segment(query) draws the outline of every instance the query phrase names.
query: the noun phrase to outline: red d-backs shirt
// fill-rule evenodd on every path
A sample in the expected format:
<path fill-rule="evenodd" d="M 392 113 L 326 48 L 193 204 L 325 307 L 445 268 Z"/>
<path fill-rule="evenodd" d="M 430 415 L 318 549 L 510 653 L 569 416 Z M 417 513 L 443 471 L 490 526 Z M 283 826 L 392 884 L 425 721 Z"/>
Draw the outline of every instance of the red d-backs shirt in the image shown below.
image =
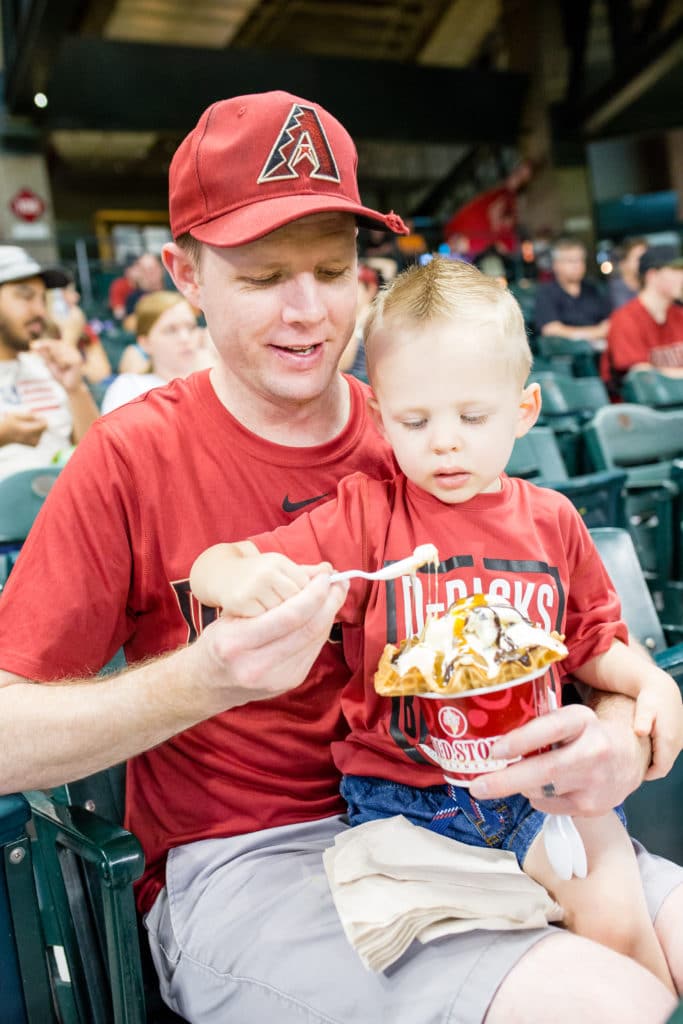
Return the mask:
<path fill-rule="evenodd" d="M 280 551 L 301 564 L 329 560 L 336 569 L 361 568 L 370 572 L 411 554 L 417 545 L 435 543 L 440 555 L 438 595 L 430 594 L 430 572 L 419 571 L 414 584 L 409 577 L 384 582 L 354 580 L 338 618 L 345 626 L 344 647 L 353 675 L 341 699 L 350 730 L 347 739 L 333 743 L 335 762 L 343 773 L 378 777 L 417 787 L 443 784 L 443 773 L 425 759 L 415 760 L 415 719 L 411 698 L 386 698 L 375 693 L 373 677 L 385 644 L 413 635 L 422 627 L 427 610 L 442 612 L 456 599 L 478 593 L 505 597 L 543 628 L 564 633 L 570 656 L 558 665 L 561 679 L 592 657 L 607 650 L 615 638 L 627 641 L 627 630 L 620 618 L 620 603 L 589 534 L 574 506 L 560 493 L 504 475 L 500 493 L 481 494 L 462 504 L 446 505 L 399 475 L 392 481 L 371 480 L 359 474 L 341 483 L 335 500 L 311 511 L 287 527 L 252 539 L 262 551 Z"/>
<path fill-rule="evenodd" d="M 193 640 L 215 613 L 191 599 L 188 578 L 193 561 L 207 546 L 283 525 L 335 492 L 339 479 L 360 469 L 374 476 L 389 477 L 395 469 L 388 447 L 375 430 L 366 409 L 367 387 L 348 377 L 352 405 L 347 426 L 327 444 L 304 448 L 274 445 L 248 431 L 230 415 L 215 395 L 207 371 L 154 390 L 95 422 L 60 475 L 31 532 L 0 601 L 0 667 L 30 679 L 45 681 L 95 674 L 123 644 L 129 663 L 173 650 Z M 172 847 L 204 838 L 238 834 L 332 815 L 343 810 L 329 744 L 346 734 L 339 694 L 349 675 L 339 642 L 329 642 L 303 685 L 280 697 L 239 707 L 199 724 L 128 762 L 126 823 L 143 844 L 147 867 L 137 895 L 142 910 L 148 910 L 163 883 L 166 852 Z"/>

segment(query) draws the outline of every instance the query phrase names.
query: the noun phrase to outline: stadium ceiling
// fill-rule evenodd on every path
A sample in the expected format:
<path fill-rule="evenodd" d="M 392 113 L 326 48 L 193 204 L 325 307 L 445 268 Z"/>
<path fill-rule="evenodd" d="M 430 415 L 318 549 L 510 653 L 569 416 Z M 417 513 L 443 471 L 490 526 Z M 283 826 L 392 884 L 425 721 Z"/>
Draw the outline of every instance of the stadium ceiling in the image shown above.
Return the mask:
<path fill-rule="evenodd" d="M 480 147 L 513 147 L 519 138 L 525 100 L 534 71 L 531 47 L 518 25 L 539 26 L 554 18 L 559 27 L 551 54 L 560 84 L 552 104 L 554 129 L 564 138 L 581 141 L 612 134 L 680 127 L 683 86 L 683 0 L 1 0 L 4 53 L 4 114 L 0 113 L 0 140 L 38 132 L 61 161 L 84 171 L 115 162 L 126 170 L 157 173 L 167 166 L 168 156 L 205 106 L 220 97 L 278 87 L 319 101 L 341 119 L 356 139 L 388 167 L 398 159 L 407 167 L 419 148 L 423 153 L 421 167 L 432 165 L 435 184 Z M 38 92 L 48 97 L 47 106 L 39 110 L 33 101 Z"/>

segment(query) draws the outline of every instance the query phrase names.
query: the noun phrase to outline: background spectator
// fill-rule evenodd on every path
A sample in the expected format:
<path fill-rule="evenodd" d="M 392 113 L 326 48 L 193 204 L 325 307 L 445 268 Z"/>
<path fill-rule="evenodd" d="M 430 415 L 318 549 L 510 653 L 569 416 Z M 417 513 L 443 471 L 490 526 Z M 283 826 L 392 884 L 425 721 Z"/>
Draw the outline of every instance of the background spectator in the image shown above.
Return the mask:
<path fill-rule="evenodd" d="M 125 315 L 123 323 L 124 329 L 131 331 L 136 330 L 132 315 L 139 300 L 145 294 L 164 290 L 165 284 L 163 267 L 159 257 L 152 253 L 147 252 L 138 257 L 135 266 L 134 273 L 136 288 L 127 297 L 125 305 Z"/>
<path fill-rule="evenodd" d="M 161 386 L 178 377 L 184 378 L 199 368 L 199 354 L 202 341 L 192 308 L 179 292 L 159 291 L 142 297 L 135 308 L 135 315 L 138 328 L 137 343 L 149 358 L 146 370 L 136 373 L 127 372 L 118 375 L 106 391 L 102 403 L 102 414 L 110 411 L 155 387 Z"/>
<path fill-rule="evenodd" d="M 491 246 L 500 247 L 501 251 L 507 253 L 515 253 L 519 246 L 517 231 L 518 218 L 517 209 L 517 194 L 530 180 L 532 169 L 529 161 L 522 161 L 501 184 L 478 195 L 458 210 L 445 225 L 444 238 L 447 242 L 455 235 L 464 235 L 468 240 L 468 255 L 473 259 Z"/>
<path fill-rule="evenodd" d="M 539 285 L 536 296 L 536 329 L 544 335 L 600 342 L 606 338 L 610 310 L 609 301 L 592 282 L 586 280 L 586 248 L 578 239 L 562 238 L 555 243 L 552 252 L 553 281 Z"/>
<path fill-rule="evenodd" d="M 108 305 L 115 320 L 119 322 L 123 320 L 126 314 L 126 302 L 130 294 L 138 287 L 137 276 L 137 257 L 127 257 L 122 275 L 111 282 L 108 294 Z"/>
<path fill-rule="evenodd" d="M 83 362 L 77 349 L 69 342 L 45 338 L 47 326 L 46 288 L 64 288 L 70 279 L 62 270 L 41 267 L 23 248 L 0 245 L 0 477 L 25 469 L 47 465 L 78 442 L 98 415 L 98 409 L 83 379 Z"/>
<path fill-rule="evenodd" d="M 642 238 L 634 238 L 625 240 L 620 251 L 620 257 L 617 264 L 617 272 L 609 278 L 609 295 L 613 311 L 617 309 L 637 296 L 640 288 L 639 265 L 641 257 L 647 248 L 647 241 Z"/>
<path fill-rule="evenodd" d="M 360 262 L 358 268 L 358 291 L 356 313 L 356 320 L 354 332 L 340 359 L 339 369 L 367 382 L 367 377 L 363 339 L 364 326 L 373 300 L 377 294 L 380 286 L 380 276 L 377 270 Z"/>
<path fill-rule="evenodd" d="M 52 289 L 47 292 L 47 310 L 49 319 L 56 327 L 58 332 L 57 336 L 77 348 L 83 361 L 83 375 L 90 383 L 97 383 L 111 376 L 112 368 L 105 350 L 95 330 L 89 325 L 84 312 L 80 306 L 80 295 L 72 279 L 61 289 Z"/>
<path fill-rule="evenodd" d="M 654 368 L 661 373 L 673 376 L 683 376 L 683 308 L 676 303 L 683 295 L 683 258 L 673 246 L 664 245 L 647 248 L 639 260 L 641 287 L 638 295 L 615 312 L 610 319 L 607 351 L 602 355 L 601 374 L 613 396 L 618 395 L 623 376 L 632 367 Z"/>

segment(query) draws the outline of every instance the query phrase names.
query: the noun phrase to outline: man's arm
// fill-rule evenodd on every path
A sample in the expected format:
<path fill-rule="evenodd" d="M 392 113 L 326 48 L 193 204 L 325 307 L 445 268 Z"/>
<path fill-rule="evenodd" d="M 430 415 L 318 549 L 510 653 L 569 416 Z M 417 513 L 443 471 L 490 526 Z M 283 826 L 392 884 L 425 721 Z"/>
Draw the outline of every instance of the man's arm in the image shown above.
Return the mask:
<path fill-rule="evenodd" d="M 606 338 L 609 325 L 609 319 L 605 319 L 599 323 L 591 326 L 581 326 L 581 327 L 566 325 L 557 320 L 551 321 L 543 325 L 541 332 L 544 336 L 563 337 L 572 340 L 586 340 L 590 341 L 599 340 Z"/>
<path fill-rule="evenodd" d="M 31 349 L 41 355 L 53 376 L 66 392 L 73 421 L 72 441 L 75 445 L 82 439 L 88 429 L 99 416 L 99 410 L 83 378 L 83 362 L 79 351 L 67 342 L 42 339 L 32 344 Z"/>
<path fill-rule="evenodd" d="M 256 618 L 235 620 L 220 618 L 205 630 L 194 644 L 116 675 L 40 685 L 0 670 L 0 719 L 3 723 L 3 742 L 0 746 L 0 791 L 4 793 L 58 785 L 108 767 L 155 746 L 179 732 L 221 712 L 255 700 L 267 699 L 297 687 L 305 678 L 327 637 L 349 587 L 346 583 L 330 585 L 326 576 L 318 576 L 291 598 Z"/>

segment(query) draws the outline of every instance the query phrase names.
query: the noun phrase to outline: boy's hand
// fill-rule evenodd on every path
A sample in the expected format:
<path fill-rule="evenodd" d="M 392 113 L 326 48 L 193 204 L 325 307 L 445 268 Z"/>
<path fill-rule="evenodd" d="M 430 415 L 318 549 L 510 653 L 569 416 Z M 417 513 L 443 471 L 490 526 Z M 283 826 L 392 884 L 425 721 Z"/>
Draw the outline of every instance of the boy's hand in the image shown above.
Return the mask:
<path fill-rule="evenodd" d="M 235 570 L 219 594 L 221 607 L 224 613 L 246 617 L 255 617 L 274 607 L 303 590 L 313 577 L 333 571 L 328 562 L 315 565 L 299 565 L 282 554 L 270 552 L 242 558 L 235 563 Z"/>
<path fill-rule="evenodd" d="M 637 736 L 650 736 L 652 741 L 652 760 L 645 777 L 645 781 L 661 778 L 668 774 L 683 745 L 683 704 L 677 683 L 666 673 L 657 669 L 657 674 L 651 681 L 644 685 L 636 701 L 633 728 Z"/>

